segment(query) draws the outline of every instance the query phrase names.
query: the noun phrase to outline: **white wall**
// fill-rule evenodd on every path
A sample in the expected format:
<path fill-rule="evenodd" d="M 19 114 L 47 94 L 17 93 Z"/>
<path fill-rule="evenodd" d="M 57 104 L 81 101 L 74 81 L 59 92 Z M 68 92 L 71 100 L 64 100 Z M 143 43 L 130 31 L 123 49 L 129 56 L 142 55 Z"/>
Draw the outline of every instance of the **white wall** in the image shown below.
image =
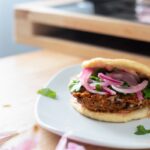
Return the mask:
<path fill-rule="evenodd" d="M 14 35 L 13 27 L 14 29 L 13 24 L 14 24 L 13 21 L 14 17 L 13 6 L 18 3 L 27 2 L 32 0 L 0 0 L 0 57 L 11 55 L 12 55 L 25 52 L 36 50 L 38 48 L 35 48 L 19 44 L 16 44 L 14 40 L 13 33 Z"/>

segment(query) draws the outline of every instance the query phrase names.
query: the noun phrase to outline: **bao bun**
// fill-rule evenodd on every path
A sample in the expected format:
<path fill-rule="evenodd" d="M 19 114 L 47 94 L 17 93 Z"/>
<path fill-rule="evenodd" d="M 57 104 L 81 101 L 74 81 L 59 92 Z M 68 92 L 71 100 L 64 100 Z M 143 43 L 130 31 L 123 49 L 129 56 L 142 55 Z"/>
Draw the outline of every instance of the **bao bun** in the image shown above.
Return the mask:
<path fill-rule="evenodd" d="M 110 122 L 127 122 L 132 120 L 145 118 L 149 116 L 150 114 L 150 106 L 140 109 L 134 110 L 130 112 L 122 113 L 113 113 L 97 112 L 91 111 L 86 108 L 79 103 L 78 102 L 76 98 L 73 98 L 71 101 L 74 108 L 83 115 L 84 115 L 93 119 Z M 95 58 L 90 60 L 82 62 L 82 67 L 85 68 L 106 68 L 110 69 L 115 68 L 123 69 L 133 73 L 135 72 L 141 75 L 143 75 L 147 77 L 148 78 L 150 78 L 150 68 L 140 63 L 126 59 L 115 59 L 99 58 Z"/>

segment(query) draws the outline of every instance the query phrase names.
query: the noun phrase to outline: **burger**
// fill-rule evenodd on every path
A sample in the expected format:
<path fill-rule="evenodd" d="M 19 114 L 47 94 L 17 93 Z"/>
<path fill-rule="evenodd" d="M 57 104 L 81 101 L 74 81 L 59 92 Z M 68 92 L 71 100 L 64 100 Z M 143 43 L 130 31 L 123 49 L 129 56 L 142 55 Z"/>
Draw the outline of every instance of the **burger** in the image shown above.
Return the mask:
<path fill-rule="evenodd" d="M 71 101 L 72 106 L 80 113 L 85 116 L 98 120 L 110 122 L 127 122 L 132 120 L 145 118 L 150 116 L 150 71 L 149 67 L 135 61 L 130 60 L 126 59 L 115 59 L 99 58 L 95 58 L 90 60 L 84 61 L 82 64 L 82 69 L 80 73 L 73 78 L 71 80 L 69 84 L 69 89 L 72 96 Z"/>

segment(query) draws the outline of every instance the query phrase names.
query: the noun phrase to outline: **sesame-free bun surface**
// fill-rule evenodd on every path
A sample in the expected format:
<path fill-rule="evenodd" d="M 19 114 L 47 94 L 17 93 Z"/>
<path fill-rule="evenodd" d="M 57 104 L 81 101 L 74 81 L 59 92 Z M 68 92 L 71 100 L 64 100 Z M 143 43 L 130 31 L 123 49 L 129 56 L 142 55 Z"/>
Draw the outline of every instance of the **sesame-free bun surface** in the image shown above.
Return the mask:
<path fill-rule="evenodd" d="M 96 120 L 110 122 L 128 122 L 128 121 L 140 119 L 149 117 L 150 109 L 147 107 L 140 109 L 127 113 L 111 113 L 97 112 L 91 111 L 84 107 L 79 103 L 77 102 L 76 98 L 72 98 L 71 101 L 72 106 L 80 113 L 85 116 Z"/>
<path fill-rule="evenodd" d="M 138 62 L 132 60 L 124 59 L 114 59 L 102 58 L 98 57 L 100 58 L 94 58 L 83 62 L 82 65 L 83 68 L 111 68 L 109 69 L 113 68 L 117 68 L 125 70 L 132 71 L 130 72 L 134 71 L 141 74 L 146 76 L 149 77 L 150 77 L 150 68 L 147 66 Z"/>

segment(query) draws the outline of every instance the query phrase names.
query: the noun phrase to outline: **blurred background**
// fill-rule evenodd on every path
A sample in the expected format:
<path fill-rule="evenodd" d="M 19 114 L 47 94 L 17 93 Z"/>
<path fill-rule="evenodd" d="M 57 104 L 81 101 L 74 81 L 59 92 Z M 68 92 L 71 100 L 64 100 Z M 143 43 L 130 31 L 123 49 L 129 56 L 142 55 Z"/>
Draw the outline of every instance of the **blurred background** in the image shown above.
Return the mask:
<path fill-rule="evenodd" d="M 32 1 L 30 0 L 0 0 L 0 57 L 4 57 L 5 56 L 17 54 L 32 51 L 36 50 L 38 49 L 30 46 L 28 46 L 24 45 L 15 43 L 14 30 L 14 13 L 13 9 L 15 5 L 20 3 Z M 33 1 L 35 0 L 31 0 Z"/>
<path fill-rule="evenodd" d="M 110 17 L 113 17 L 121 19 L 127 19 L 131 21 L 136 21 L 140 23 L 150 24 L 150 0 L 97 0 L 86 0 L 89 2 L 85 4 L 87 5 L 79 5 L 65 6 L 58 8 L 68 11 L 74 11 L 80 13 L 92 13 L 94 12 L 90 10 L 93 5 L 95 8 L 96 15 L 102 15 Z M 31 1 L 37 1 L 35 0 L 1 0 L 0 3 L 0 57 L 2 57 L 16 54 L 28 52 L 37 50 L 39 48 L 24 45 L 15 43 L 14 30 L 14 17 L 13 19 L 14 13 L 13 9 L 16 4 L 18 4 L 23 3 Z M 150 52 L 146 52 L 150 47 L 150 43 L 148 42 L 132 41 L 128 41 L 128 39 L 118 39 L 117 37 L 116 41 L 113 37 L 113 43 L 112 41 L 112 37 L 106 37 L 105 35 L 101 35 L 101 37 L 97 37 L 99 45 L 104 46 L 108 46 L 108 42 L 111 45 L 108 47 L 113 47 L 117 49 L 124 49 L 130 51 L 132 50 L 137 53 L 137 48 L 138 48 L 142 49 L 141 53 L 143 54 L 147 54 Z M 86 37 L 82 36 L 79 38 L 82 40 Z M 89 35 L 89 39 L 91 42 L 91 35 Z M 93 43 L 97 42 L 94 38 Z M 91 6 L 90 3 L 94 3 Z M 85 36 L 88 37 L 87 33 Z M 64 31 L 65 33 L 68 31 Z M 68 34 L 70 34 L 69 31 Z"/>

